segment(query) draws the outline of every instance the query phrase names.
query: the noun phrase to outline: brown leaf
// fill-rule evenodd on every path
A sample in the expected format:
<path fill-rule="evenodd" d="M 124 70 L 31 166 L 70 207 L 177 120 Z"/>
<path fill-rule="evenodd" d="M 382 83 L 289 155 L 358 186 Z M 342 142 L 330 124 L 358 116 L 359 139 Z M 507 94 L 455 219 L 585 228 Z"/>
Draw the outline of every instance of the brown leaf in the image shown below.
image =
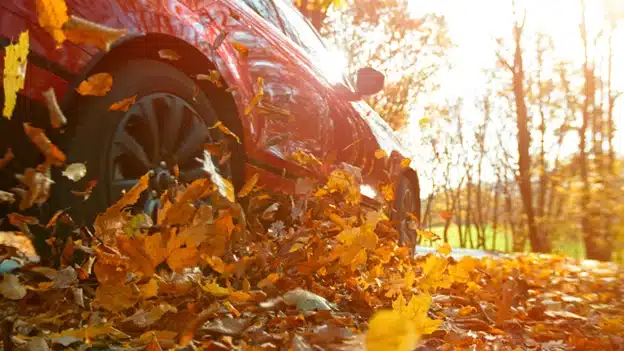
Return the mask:
<path fill-rule="evenodd" d="M 19 300 L 23 298 L 26 294 L 26 288 L 20 283 L 19 278 L 15 275 L 4 272 L 2 281 L 0 283 L 0 294 L 6 298 L 12 300 Z"/>
<path fill-rule="evenodd" d="M 0 247 L 3 246 L 10 247 L 15 249 L 19 255 L 27 259 L 32 262 L 38 262 L 40 259 L 30 239 L 24 235 L 20 233 L 16 232 L 0 232 Z"/>
<path fill-rule="evenodd" d="M 14 153 L 13 153 L 11 148 L 8 148 L 5 153 L 3 157 L 0 160 L 0 169 L 4 168 L 8 164 L 14 159 Z"/>
<path fill-rule="evenodd" d="M 104 26 L 73 15 L 72 15 L 69 20 L 62 26 L 64 35 L 66 36 L 68 40 L 76 44 L 91 44 L 105 51 L 109 51 L 111 45 L 122 37 L 127 34 L 127 29 L 117 29 Z"/>
<path fill-rule="evenodd" d="M 67 120 L 60 107 L 57 100 L 54 89 L 50 87 L 45 91 L 42 94 L 46 102 L 50 117 L 50 121 L 53 128 L 59 128 L 67 124 Z"/>
<path fill-rule="evenodd" d="M 15 195 L 12 193 L 0 190 L 0 203 L 6 203 L 13 204 L 15 201 Z"/>
<path fill-rule="evenodd" d="M 48 167 L 44 173 L 32 168 L 27 168 L 24 175 L 16 175 L 20 182 L 25 185 L 27 189 L 22 198 L 19 206 L 20 212 L 35 205 L 41 205 L 47 201 L 50 195 L 50 187 L 53 182 L 50 177 L 50 171 Z"/>
<path fill-rule="evenodd" d="M 189 322 L 189 323 L 185 329 L 180 335 L 178 344 L 185 345 L 189 343 L 194 337 L 196 331 L 200 327 L 209 319 L 214 316 L 219 309 L 219 303 L 215 302 L 207 308 L 202 311 L 196 318 Z"/>
<path fill-rule="evenodd" d="M 81 82 L 76 90 L 80 95 L 87 96 L 104 96 L 111 90 L 113 82 L 113 77 L 108 73 L 103 72 L 92 75 L 85 80 Z"/>

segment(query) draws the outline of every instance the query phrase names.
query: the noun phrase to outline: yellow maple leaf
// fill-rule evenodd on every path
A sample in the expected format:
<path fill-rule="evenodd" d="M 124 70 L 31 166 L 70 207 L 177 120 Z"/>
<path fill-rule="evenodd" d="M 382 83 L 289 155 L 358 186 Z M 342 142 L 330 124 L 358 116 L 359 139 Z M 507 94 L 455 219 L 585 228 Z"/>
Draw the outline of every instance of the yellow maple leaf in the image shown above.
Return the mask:
<path fill-rule="evenodd" d="M 472 257 L 464 256 L 458 263 L 453 265 L 449 265 L 448 268 L 449 277 L 454 281 L 462 283 L 466 283 L 470 281 L 470 273 L 476 268 L 478 264 L 478 260 Z"/>
<path fill-rule="evenodd" d="M 407 304 L 404 297 L 401 294 L 392 304 L 393 310 L 399 312 L 404 320 L 408 320 L 412 322 L 418 335 L 425 335 L 430 334 L 437 330 L 439 326 L 443 321 L 432 319 L 427 316 L 427 312 L 431 304 L 432 300 L 431 296 L 428 294 L 414 295 Z"/>
<path fill-rule="evenodd" d="M 38 24 L 42 27 L 52 36 L 57 43 L 57 48 L 65 41 L 66 37 L 62 29 L 63 25 L 70 19 L 67 13 L 67 6 L 64 0 L 36 0 L 36 9 L 38 17 Z"/>
<path fill-rule="evenodd" d="M 447 243 L 444 243 L 443 245 L 436 250 L 436 252 L 441 254 L 446 255 L 450 254 L 452 250 L 451 246 Z"/>
<path fill-rule="evenodd" d="M 27 67 L 27 58 L 29 50 L 29 37 L 28 30 L 20 34 L 18 43 L 7 46 L 5 50 L 3 80 L 3 84 L 5 99 L 3 114 L 7 119 L 11 119 L 12 114 L 15 107 L 18 92 L 24 88 L 24 84 Z"/>
<path fill-rule="evenodd" d="M 324 188 L 318 190 L 315 194 L 316 197 L 323 197 L 327 192 L 332 193 L 342 193 L 348 205 L 356 205 L 360 203 L 361 196 L 359 186 L 353 174 L 351 174 L 344 170 L 340 169 L 336 169 L 330 173 L 326 184 Z"/>
<path fill-rule="evenodd" d="M 402 168 L 408 168 L 410 165 L 412 160 L 409 158 L 404 158 L 401 162 L 400 164 Z"/>
<path fill-rule="evenodd" d="M 375 313 L 369 322 L 369 328 L 366 337 L 366 350 L 371 351 L 410 351 L 415 348 L 420 338 L 413 323 L 409 320 L 405 320 L 404 316 L 400 312 L 393 310 L 380 310 Z"/>
<path fill-rule="evenodd" d="M 422 268 L 423 270 L 423 275 L 419 282 L 419 287 L 425 291 L 434 291 L 438 288 L 446 288 L 450 287 L 451 282 L 448 275 L 444 275 L 448 262 L 446 258 L 435 255 L 430 255 L 425 262 Z"/>

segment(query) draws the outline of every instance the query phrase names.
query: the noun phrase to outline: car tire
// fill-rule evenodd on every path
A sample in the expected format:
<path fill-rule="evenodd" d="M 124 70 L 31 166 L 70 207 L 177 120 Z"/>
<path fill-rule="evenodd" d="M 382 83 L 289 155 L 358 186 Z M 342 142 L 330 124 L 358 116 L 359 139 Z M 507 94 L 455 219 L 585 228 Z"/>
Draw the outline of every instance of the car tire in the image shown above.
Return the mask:
<path fill-rule="evenodd" d="M 417 217 L 420 217 L 421 206 L 418 185 L 407 176 L 402 176 L 397 187 L 394 204 L 393 219 L 399 232 L 399 245 L 409 247 L 412 252 L 418 243 L 418 239 L 416 230 L 411 229 L 409 224 L 410 220 L 409 212 Z"/>
<path fill-rule="evenodd" d="M 174 166 L 188 166 L 190 170 L 201 171 L 200 164 L 195 158 L 202 155 L 203 143 L 224 141 L 226 145 L 231 142 L 218 128 L 210 128 L 218 121 L 218 117 L 209 99 L 186 74 L 163 62 L 152 60 L 132 60 L 107 71 L 113 78 L 112 89 L 104 96 L 80 96 L 69 116 L 74 125 L 69 129 L 62 145 L 67 155 L 68 163 L 84 163 L 87 169 L 86 176 L 76 183 L 58 174 L 55 178 L 57 184 L 53 189 L 53 204 L 62 209 L 69 208 L 69 213 L 77 224 L 90 225 L 92 220 L 120 197 L 123 191 L 115 192 L 125 186 L 129 189 L 133 180 L 148 172 L 159 179 L 150 180 L 150 187 L 145 193 L 151 200 L 143 198 L 138 201 L 157 201 L 156 187 L 160 188 L 161 180 L 165 182 L 176 182 Z M 111 105 L 135 95 L 136 99 L 127 111 L 110 110 Z M 93 180 L 98 181 L 87 200 L 75 191 L 84 191 Z M 228 160 L 221 168 L 222 175 L 231 179 L 233 168 Z M 144 152 L 130 146 L 138 142 Z M 240 159 L 233 154 L 230 160 Z M 190 145 L 197 149 L 189 151 Z M 175 150 L 181 151 L 174 156 Z M 152 168 L 144 169 L 149 164 Z M 240 150 L 237 144 L 235 149 Z"/>

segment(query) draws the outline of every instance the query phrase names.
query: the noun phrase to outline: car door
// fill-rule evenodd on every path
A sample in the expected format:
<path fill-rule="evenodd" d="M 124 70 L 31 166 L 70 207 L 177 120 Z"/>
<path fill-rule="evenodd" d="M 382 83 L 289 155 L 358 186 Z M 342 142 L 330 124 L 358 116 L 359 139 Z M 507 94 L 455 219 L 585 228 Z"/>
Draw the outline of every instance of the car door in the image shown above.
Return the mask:
<path fill-rule="evenodd" d="M 312 71 L 305 65 L 299 52 L 301 49 L 283 33 L 283 19 L 278 16 L 275 5 L 271 0 L 244 0 L 248 7 L 265 20 L 264 25 L 246 25 L 244 17 L 239 25 L 228 26 L 228 40 L 241 44 L 247 49 L 246 58 L 242 64 L 253 83 L 258 85 L 258 78 L 262 79 L 263 96 L 261 101 L 249 110 L 249 115 L 242 118 L 254 118 L 258 127 L 255 149 L 259 153 L 252 158 L 261 162 L 297 175 L 310 175 L 316 172 L 320 164 L 307 156 L 312 156 L 317 160 L 321 160 L 325 157 L 329 123 L 330 119 L 325 87 L 319 85 Z"/>

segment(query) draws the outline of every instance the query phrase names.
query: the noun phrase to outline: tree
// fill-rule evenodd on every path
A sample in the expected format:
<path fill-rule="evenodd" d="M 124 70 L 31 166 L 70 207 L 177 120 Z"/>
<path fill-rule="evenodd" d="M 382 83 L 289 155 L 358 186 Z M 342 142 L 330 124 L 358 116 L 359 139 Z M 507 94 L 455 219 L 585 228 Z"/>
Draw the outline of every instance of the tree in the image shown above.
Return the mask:
<path fill-rule="evenodd" d="M 546 233 L 539 231 L 537 225 L 533 202 L 533 192 L 531 180 L 531 157 L 529 152 L 531 140 L 531 132 L 528 125 L 529 118 L 527 104 L 526 105 L 525 74 L 522 40 L 526 22 L 526 11 L 524 11 L 521 20 L 515 19 L 513 30 L 513 41 L 514 45 L 513 54 L 513 64 L 508 62 L 499 51 L 497 54 L 500 61 L 510 72 L 512 76 L 512 88 L 515 105 L 517 132 L 518 156 L 518 175 L 517 180 L 526 218 L 531 245 L 533 252 L 550 252 L 549 242 Z M 516 10 L 517 8 L 514 0 L 513 5 L 514 15 L 517 15 Z"/>

